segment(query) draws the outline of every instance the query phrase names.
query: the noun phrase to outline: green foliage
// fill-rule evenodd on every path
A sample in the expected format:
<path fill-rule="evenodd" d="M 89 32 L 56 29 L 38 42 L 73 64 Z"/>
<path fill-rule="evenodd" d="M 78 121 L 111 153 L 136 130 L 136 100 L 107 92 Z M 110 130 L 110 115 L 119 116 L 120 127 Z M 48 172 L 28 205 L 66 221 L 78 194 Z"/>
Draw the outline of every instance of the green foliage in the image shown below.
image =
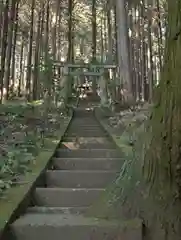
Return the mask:
<path fill-rule="evenodd" d="M 34 158 L 32 153 L 28 151 L 29 150 L 25 147 L 18 148 L 15 146 L 11 146 L 6 149 L 7 150 L 7 154 L 5 156 L 1 157 L 0 166 L 0 197 L 3 192 L 4 191 L 11 187 L 11 186 L 17 182 L 21 174 L 22 174 L 28 170 L 28 165 Z"/>
<path fill-rule="evenodd" d="M 51 108 L 51 111 L 48 111 L 43 102 L 37 101 L 36 102 L 13 105 L 12 104 L 6 105 L 2 105 L 0 109 L 0 176 L 0 199 L 6 190 L 21 181 L 22 175 L 28 171 L 29 171 L 29 165 L 32 165 L 36 156 L 38 155 L 41 148 L 46 148 L 46 143 L 43 138 L 54 136 L 56 129 L 59 129 L 60 123 L 65 118 L 62 115 L 62 110 L 60 107 L 56 108 L 55 106 Z"/>

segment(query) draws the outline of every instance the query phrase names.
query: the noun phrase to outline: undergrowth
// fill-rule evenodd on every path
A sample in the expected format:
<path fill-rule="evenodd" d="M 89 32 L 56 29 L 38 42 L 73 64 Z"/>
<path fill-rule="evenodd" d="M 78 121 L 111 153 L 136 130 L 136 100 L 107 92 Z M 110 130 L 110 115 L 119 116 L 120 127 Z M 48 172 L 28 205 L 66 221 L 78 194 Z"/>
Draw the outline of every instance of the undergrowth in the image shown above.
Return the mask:
<path fill-rule="evenodd" d="M 122 128 L 124 127 L 124 131 L 122 130 L 122 135 L 118 137 L 115 133 L 114 127 L 110 125 L 108 119 L 103 122 L 103 124 L 111 134 L 113 138 L 117 143 L 124 154 L 125 160 L 120 170 L 119 176 L 117 178 L 107 189 L 98 202 L 89 210 L 87 214 L 107 219 L 111 218 L 128 219 L 136 217 L 139 217 L 151 232 L 151 237 L 146 239 L 179 239 L 178 236 L 180 220 L 181 212 L 178 201 L 176 201 L 172 191 L 171 190 L 169 195 L 164 192 L 163 184 L 158 183 L 157 187 L 153 189 L 150 184 L 143 175 L 143 169 L 145 158 L 145 154 L 150 145 L 151 137 L 147 131 L 146 124 L 144 121 L 140 124 L 131 124 L 128 121 L 126 125 L 122 124 Z"/>
<path fill-rule="evenodd" d="M 42 102 L 38 101 L 40 102 L 17 104 L 8 104 L 0 106 L 0 198 L 2 198 L 7 189 L 11 188 L 15 184 L 21 183 L 23 174 L 29 171 L 29 164 L 35 161 L 36 157 L 42 149 L 46 148 L 45 138 L 49 138 L 53 137 L 55 131 L 60 128 L 60 125 L 66 117 L 66 115 L 61 108 L 56 108 L 52 106 L 47 110 L 46 106 Z"/>

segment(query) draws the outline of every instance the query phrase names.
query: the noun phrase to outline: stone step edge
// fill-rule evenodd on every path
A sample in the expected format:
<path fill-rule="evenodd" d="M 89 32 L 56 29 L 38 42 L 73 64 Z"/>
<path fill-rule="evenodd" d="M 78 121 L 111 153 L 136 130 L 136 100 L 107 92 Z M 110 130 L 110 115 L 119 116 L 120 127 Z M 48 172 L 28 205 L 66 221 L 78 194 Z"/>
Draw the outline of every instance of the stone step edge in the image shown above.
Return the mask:
<path fill-rule="evenodd" d="M 81 212 L 81 214 L 86 212 L 89 208 L 90 207 L 52 207 L 36 206 L 32 206 L 34 207 L 29 207 L 26 212 L 27 213 L 53 213 L 57 214 L 62 213 L 80 214 Z"/>
<path fill-rule="evenodd" d="M 46 173 L 57 173 L 70 174 L 68 173 L 73 174 L 82 174 L 80 173 L 86 174 L 84 173 L 89 174 L 115 174 L 113 173 L 117 174 L 119 172 L 112 170 L 60 170 L 55 169 L 51 170 L 47 170 Z"/>

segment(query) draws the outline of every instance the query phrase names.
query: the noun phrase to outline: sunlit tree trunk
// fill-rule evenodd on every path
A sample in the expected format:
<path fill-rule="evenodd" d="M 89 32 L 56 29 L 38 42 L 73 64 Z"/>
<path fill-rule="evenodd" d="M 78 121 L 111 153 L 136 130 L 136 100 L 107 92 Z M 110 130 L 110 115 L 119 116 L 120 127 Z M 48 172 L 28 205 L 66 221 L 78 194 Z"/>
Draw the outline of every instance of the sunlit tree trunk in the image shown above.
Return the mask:
<path fill-rule="evenodd" d="M 45 13 L 46 11 L 45 26 L 45 37 L 44 54 L 44 60 L 45 66 L 44 64 L 46 71 L 45 69 L 44 81 L 44 85 L 47 92 L 48 90 L 48 95 L 47 95 L 49 99 L 51 98 L 51 94 L 52 80 L 50 77 L 49 72 L 50 74 L 50 68 L 49 63 L 50 65 L 49 59 L 50 61 L 49 50 L 49 46 L 50 38 L 49 34 L 50 28 L 50 0 L 47 0 L 46 3 L 46 8 Z"/>
<path fill-rule="evenodd" d="M 149 67 L 148 74 L 149 90 L 149 101 L 152 102 L 153 96 L 153 88 L 154 84 L 153 75 L 153 57 L 152 40 L 151 27 L 152 23 L 152 19 L 150 11 L 149 10 L 148 21 L 148 41 L 149 57 Z"/>
<path fill-rule="evenodd" d="M 68 12 L 69 16 L 68 23 L 68 50 L 67 61 L 72 63 L 74 60 L 74 56 L 73 37 L 73 10 L 74 0 L 69 0 L 68 3 Z M 62 84 L 64 85 L 64 97 L 63 95 L 64 99 L 66 105 L 71 94 L 73 81 L 73 77 L 71 76 L 67 76 L 66 78 L 65 76 Z"/>
<path fill-rule="evenodd" d="M 108 33 L 108 46 L 109 60 L 110 64 L 113 60 L 112 57 L 113 59 L 113 51 L 112 53 L 113 47 L 113 38 L 112 29 L 111 14 L 111 7 L 108 3 L 107 8 L 107 17 Z"/>
<path fill-rule="evenodd" d="M 96 16 L 96 0 L 92 0 L 92 57 L 93 61 L 96 61 L 97 43 L 96 42 L 97 31 Z"/>
<path fill-rule="evenodd" d="M 57 37 L 58 33 L 57 35 L 58 23 L 60 11 L 60 2 L 61 1 L 57 0 L 56 5 L 56 12 L 55 21 L 53 29 L 52 43 L 52 47 L 53 59 L 56 60 L 56 56 L 57 44 Z"/>
<path fill-rule="evenodd" d="M 142 47 L 141 52 L 141 82 L 142 96 L 142 100 L 145 101 L 145 100 L 148 101 L 147 88 L 147 84 L 146 67 L 146 54 L 147 56 L 146 49 L 146 44 L 145 27 L 145 22 L 144 18 L 145 14 L 145 2 L 146 1 L 142 0 L 141 9 L 140 8 L 141 14 L 141 49 Z"/>
<path fill-rule="evenodd" d="M 20 2 L 21 1 L 17 0 L 16 7 L 16 14 L 14 27 L 13 44 L 12 55 L 11 72 L 12 86 L 12 90 L 14 89 L 15 79 L 15 62 L 16 48 L 17 42 L 18 30 L 19 14 L 19 6 Z"/>
<path fill-rule="evenodd" d="M 101 31 L 100 29 L 101 35 L 100 33 L 101 37 L 100 35 L 101 41 L 100 40 L 101 43 L 101 53 L 100 51 L 101 57 L 101 62 L 103 62 L 104 58 L 104 41 L 103 37 L 104 39 L 103 32 L 103 19 L 101 16 L 101 27 L 100 25 Z"/>
<path fill-rule="evenodd" d="M 96 59 L 97 47 L 96 36 L 97 38 L 97 21 L 96 6 L 96 0 L 92 0 L 92 63 L 96 63 Z M 92 78 L 92 86 L 94 94 L 96 94 L 96 87 L 97 85 L 95 79 L 96 78 Z"/>
<path fill-rule="evenodd" d="M 57 42 L 58 46 L 58 50 L 60 51 L 57 51 L 56 56 L 57 60 L 61 61 L 61 33 L 62 35 L 61 28 L 61 17 L 59 14 L 58 25 L 58 44 Z"/>
<path fill-rule="evenodd" d="M 124 89 L 126 93 L 124 97 L 123 101 L 127 102 L 132 101 L 133 97 L 132 90 L 131 78 L 130 73 L 130 69 L 128 51 L 128 41 L 127 35 L 128 33 L 126 28 L 124 27 L 127 26 L 126 21 L 126 16 L 125 1 L 123 0 L 117 0 L 116 3 L 117 18 L 118 44 L 118 61 L 120 78 L 120 82 Z"/>
<path fill-rule="evenodd" d="M 158 17 L 157 20 L 159 34 L 158 35 L 158 44 L 159 60 L 159 64 L 160 72 L 162 68 L 162 64 L 163 50 L 162 52 L 163 46 L 163 40 L 162 27 L 160 13 L 160 4 L 159 0 L 156 0 L 156 5 Z"/>

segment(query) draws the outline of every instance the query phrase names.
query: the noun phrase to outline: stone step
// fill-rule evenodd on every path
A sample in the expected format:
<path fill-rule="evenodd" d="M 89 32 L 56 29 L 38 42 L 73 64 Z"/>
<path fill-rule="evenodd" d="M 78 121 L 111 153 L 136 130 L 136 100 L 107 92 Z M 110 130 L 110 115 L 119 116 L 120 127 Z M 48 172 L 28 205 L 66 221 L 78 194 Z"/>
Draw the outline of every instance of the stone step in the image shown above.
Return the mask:
<path fill-rule="evenodd" d="M 94 116 L 83 116 L 85 117 L 81 116 L 83 117 L 74 117 L 73 121 L 70 123 L 75 124 L 80 122 L 84 122 L 85 124 L 90 122 L 91 123 L 97 123 L 95 124 L 100 125 L 98 121 L 96 120 Z M 88 120 L 85 122 L 83 121 Z"/>
<path fill-rule="evenodd" d="M 95 120 L 96 120 L 94 115 L 93 111 L 89 111 L 85 112 L 82 108 L 82 110 L 75 112 L 74 113 L 74 119 L 87 118 L 91 118 Z"/>
<path fill-rule="evenodd" d="M 63 149 L 57 149 L 56 154 L 55 152 L 55 157 L 69 158 L 73 157 L 74 158 L 119 158 L 120 156 L 120 152 L 118 150 L 114 149 L 79 149 L 75 150 Z"/>
<path fill-rule="evenodd" d="M 109 184 L 115 179 L 117 175 L 115 171 L 83 171 L 77 170 L 79 171 L 61 170 L 56 170 L 52 171 L 47 171 L 46 174 L 46 183 L 48 187 L 55 187 L 76 188 L 104 188 Z"/>
<path fill-rule="evenodd" d="M 103 144 L 103 143 L 107 144 L 111 144 L 115 146 L 115 145 L 109 138 L 104 136 L 105 137 L 85 137 L 87 136 L 81 137 L 73 137 L 67 136 L 63 138 L 63 141 L 66 142 L 74 142 L 78 143 L 76 142 L 85 143 L 90 143 Z"/>
<path fill-rule="evenodd" d="M 71 126 L 69 126 L 68 130 L 67 128 L 67 132 L 70 128 L 77 128 L 81 129 L 83 127 L 85 129 L 94 129 L 92 128 L 98 129 L 96 128 L 102 129 L 98 123 L 94 122 L 90 122 L 89 120 L 85 119 L 86 120 L 82 120 L 78 122 L 76 122 Z"/>
<path fill-rule="evenodd" d="M 86 211 L 90 208 L 88 207 L 45 207 L 36 206 L 32 207 L 29 207 L 26 212 L 27 213 L 48 213 L 65 214 L 82 214 L 86 213 Z"/>
<path fill-rule="evenodd" d="M 77 130 L 75 129 L 82 130 L 87 130 L 89 131 L 94 130 L 98 130 L 105 131 L 101 126 L 97 125 L 93 124 L 95 125 L 84 125 L 73 124 L 67 129 L 69 132 L 70 129 Z"/>
<path fill-rule="evenodd" d="M 36 189 L 34 193 L 35 204 L 38 206 L 59 207 L 87 207 L 91 205 L 94 201 L 98 199 L 98 197 L 106 190 L 104 189 L 96 189 L 76 188 L 36 188 Z"/>
<path fill-rule="evenodd" d="M 89 128 L 87 129 L 92 128 L 98 128 L 102 129 L 99 124 L 98 124 L 95 122 L 90 122 L 90 121 L 86 119 L 84 120 L 83 120 L 76 122 L 75 123 L 72 127 L 76 127 L 75 126 L 78 128 L 82 128 L 80 127 L 84 126 L 84 128 Z M 68 132 L 68 129 L 67 130 Z"/>
<path fill-rule="evenodd" d="M 73 123 L 69 126 L 68 130 L 69 129 L 73 128 L 72 129 L 79 127 L 77 128 L 90 130 L 95 129 L 102 129 L 100 125 L 99 124 L 95 125 L 83 125 L 81 126 Z"/>
<path fill-rule="evenodd" d="M 67 136 L 72 137 L 70 136 L 79 137 L 85 137 L 83 136 L 88 137 L 103 137 L 108 136 L 108 133 L 104 132 L 100 130 L 96 131 L 98 130 L 94 131 L 87 131 L 81 130 L 83 131 L 69 131 L 65 134 L 65 138 Z"/>
<path fill-rule="evenodd" d="M 96 143 L 86 142 L 88 143 L 84 142 L 79 142 L 79 140 L 76 141 L 78 142 L 74 141 L 66 142 L 62 142 L 60 146 L 61 149 L 73 149 L 71 150 L 78 149 L 114 149 L 116 148 L 114 144 L 112 143 L 102 143 L 94 142 Z"/>
<path fill-rule="evenodd" d="M 82 107 L 79 106 L 76 110 L 75 108 L 74 115 L 78 114 L 87 115 L 93 115 L 94 113 L 93 114 L 93 109 L 92 109 L 88 107 L 84 107 L 80 106 Z"/>
<path fill-rule="evenodd" d="M 93 158 L 95 159 L 87 158 L 53 158 L 52 161 L 54 169 L 61 170 L 113 170 L 111 171 L 120 169 L 124 161 L 124 159 L 122 158 Z"/>
<path fill-rule="evenodd" d="M 31 240 L 35 239 L 52 240 L 105 240 L 142 240 L 142 225 L 141 221 L 136 220 L 131 222 L 121 224 L 115 221 L 110 221 L 102 220 L 94 218 L 87 218 L 80 215 L 66 214 L 50 214 L 44 213 L 30 214 L 26 214 L 12 224 L 11 229 L 12 234 L 14 237 L 14 239 L 23 240 Z"/>
<path fill-rule="evenodd" d="M 94 116 L 93 111 L 86 111 L 83 109 L 78 110 L 74 111 L 74 116 L 75 118 L 88 117 L 92 117 L 93 119 Z"/>
<path fill-rule="evenodd" d="M 92 119 L 90 118 L 81 118 L 79 119 L 75 119 L 74 121 L 74 125 L 75 125 L 82 126 L 80 125 L 85 126 L 100 126 L 98 122 L 93 118 Z"/>
<path fill-rule="evenodd" d="M 71 126 L 67 131 L 67 133 L 72 132 L 82 132 L 80 131 L 89 132 L 87 133 L 94 131 L 92 132 L 97 132 L 95 131 L 100 132 L 107 132 L 105 131 L 98 126 L 89 126 L 85 127 L 81 126 L 74 125 L 76 126 Z"/>

